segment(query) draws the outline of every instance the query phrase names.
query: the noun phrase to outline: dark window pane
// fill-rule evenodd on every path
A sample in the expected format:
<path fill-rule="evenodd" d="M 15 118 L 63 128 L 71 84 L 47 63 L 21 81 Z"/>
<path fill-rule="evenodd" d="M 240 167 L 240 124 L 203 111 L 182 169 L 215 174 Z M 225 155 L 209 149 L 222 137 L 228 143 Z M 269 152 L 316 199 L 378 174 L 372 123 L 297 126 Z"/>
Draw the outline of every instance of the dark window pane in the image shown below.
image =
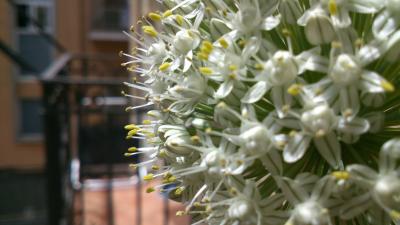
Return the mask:
<path fill-rule="evenodd" d="M 43 37 L 39 35 L 35 34 L 19 34 L 19 51 L 22 58 L 40 71 L 42 71 L 50 65 L 52 59 L 51 54 L 51 44 Z M 32 71 L 21 70 L 21 75 L 28 74 Z"/>
<path fill-rule="evenodd" d="M 129 19 L 128 18 L 129 12 L 127 4 L 127 0 L 108 0 L 104 1 L 98 0 L 92 0 L 92 4 L 96 5 L 98 7 L 93 8 L 92 21 L 92 25 L 93 29 L 98 30 L 115 31 L 119 31 L 128 28 Z"/>
<path fill-rule="evenodd" d="M 21 135 L 38 134 L 42 133 L 42 105 L 40 100 L 39 100 L 24 99 L 20 101 L 20 133 Z"/>
<path fill-rule="evenodd" d="M 37 13 L 36 18 L 39 26 L 43 28 L 47 28 L 45 27 L 49 26 L 48 21 L 48 8 L 46 7 L 38 7 L 37 9 Z"/>
<path fill-rule="evenodd" d="M 29 7 L 26 5 L 20 4 L 16 6 L 17 8 L 16 18 L 18 27 L 20 28 L 24 28 L 28 26 L 30 21 L 29 20 L 29 16 L 28 18 L 29 12 Z"/>

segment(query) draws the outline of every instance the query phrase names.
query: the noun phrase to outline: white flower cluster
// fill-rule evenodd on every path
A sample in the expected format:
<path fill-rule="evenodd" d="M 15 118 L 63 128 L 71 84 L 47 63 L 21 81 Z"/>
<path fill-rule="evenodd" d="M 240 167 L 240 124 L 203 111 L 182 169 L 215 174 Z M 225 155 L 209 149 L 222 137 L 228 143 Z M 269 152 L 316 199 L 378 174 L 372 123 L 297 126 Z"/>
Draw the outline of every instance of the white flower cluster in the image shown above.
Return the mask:
<path fill-rule="evenodd" d="M 157 189 L 168 193 L 170 198 L 187 203 L 186 211 L 179 211 L 177 215 L 191 215 L 195 224 L 294 225 L 368 225 L 400 225 L 400 139 L 387 140 L 400 134 L 400 93 L 393 86 L 400 80 L 400 28 L 400 0 L 162 0 L 167 11 L 151 13 L 141 21 L 142 30 L 126 33 L 138 45 L 132 54 L 120 53 L 130 59 L 123 65 L 139 76 L 133 82 L 125 84 L 144 95 L 124 94 L 144 103 L 127 109 L 150 107 L 148 114 L 153 120 L 144 120 L 142 125 L 127 124 L 128 138 L 146 139 L 150 147 L 130 148 L 127 156 L 149 153 L 151 160 L 131 166 L 152 165 L 153 173 L 148 173 L 143 179 L 148 180 L 160 177 L 163 183 L 146 191 L 151 192 Z"/>

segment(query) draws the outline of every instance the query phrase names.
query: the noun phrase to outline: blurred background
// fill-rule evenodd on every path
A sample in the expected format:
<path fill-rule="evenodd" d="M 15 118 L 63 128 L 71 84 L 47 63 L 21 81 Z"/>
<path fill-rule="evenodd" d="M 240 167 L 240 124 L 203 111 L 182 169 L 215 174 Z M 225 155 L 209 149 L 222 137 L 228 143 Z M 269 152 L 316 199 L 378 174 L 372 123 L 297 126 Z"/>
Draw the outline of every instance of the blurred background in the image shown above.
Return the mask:
<path fill-rule="evenodd" d="M 142 121 L 142 110 L 127 114 L 124 109 L 128 105 L 136 104 L 121 96 L 121 91 L 125 89 L 121 82 L 129 80 L 132 75 L 119 65 L 124 61 L 118 57 L 118 52 L 122 50 L 128 52 L 133 46 L 121 30 L 128 30 L 131 24 L 137 25 L 137 18 L 160 7 L 154 0 L 0 0 L 0 225 L 103 225 L 188 224 L 189 219 L 184 217 L 176 217 L 175 212 L 182 207 L 175 202 L 169 202 L 159 193 L 146 194 L 145 191 L 149 184 L 140 183 L 139 173 L 129 168 L 128 164 L 141 159 L 123 157 L 128 147 L 141 145 L 133 140 L 125 140 L 125 132 L 122 127 L 128 123 Z"/>

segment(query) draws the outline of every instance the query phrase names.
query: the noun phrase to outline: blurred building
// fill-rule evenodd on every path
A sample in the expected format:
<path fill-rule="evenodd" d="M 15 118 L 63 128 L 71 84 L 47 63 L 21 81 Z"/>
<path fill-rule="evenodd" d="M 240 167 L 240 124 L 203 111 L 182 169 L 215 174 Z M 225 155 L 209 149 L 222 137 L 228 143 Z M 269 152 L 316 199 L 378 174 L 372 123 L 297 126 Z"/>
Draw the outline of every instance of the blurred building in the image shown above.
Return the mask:
<path fill-rule="evenodd" d="M 109 118 L 103 111 L 97 112 L 94 103 L 103 102 L 118 103 L 118 107 L 124 104 L 118 96 L 122 86 L 103 87 L 108 81 L 115 80 L 114 84 L 127 79 L 128 74 L 120 65 L 122 60 L 117 57 L 120 50 L 128 51 L 131 45 L 128 38 L 120 31 L 128 30 L 131 24 L 136 24 L 136 18 L 145 14 L 155 7 L 156 1 L 140 0 L 1 0 L 0 5 L 0 181 L 0 224 L 44 224 L 48 216 L 46 202 L 49 197 L 45 190 L 49 166 L 58 164 L 49 160 L 49 154 L 57 159 L 73 155 L 88 164 L 117 163 L 128 163 L 121 158 L 127 143 L 123 143 L 117 146 L 111 142 L 112 147 L 118 150 L 111 155 L 104 155 L 108 148 L 100 140 L 112 139 L 109 134 L 114 132 L 116 140 L 122 136 L 120 128 L 129 118 L 125 115 Z M 66 95 L 65 105 L 72 108 L 63 112 L 69 113 L 65 120 L 68 125 L 65 133 L 44 127 L 46 110 L 43 104 L 53 100 L 58 102 L 57 93 Z M 58 76 L 59 74 L 77 77 L 70 86 L 70 81 L 52 86 L 51 92 L 46 92 L 41 83 L 43 76 Z M 50 145 L 45 137 L 51 134 L 55 132 L 53 141 L 66 142 L 66 149 L 80 151 L 73 153 L 59 152 L 55 155 L 45 147 Z M 109 127 L 102 127 L 105 121 L 113 125 Z M 93 111 L 88 117 L 80 112 Z M 54 172 L 62 172 L 60 166 Z M 52 105 L 47 104 L 47 110 L 51 109 Z M 50 174 L 54 177 L 58 173 Z M 52 126 L 57 128 L 62 126 Z M 84 78 L 85 82 L 80 81 Z"/>

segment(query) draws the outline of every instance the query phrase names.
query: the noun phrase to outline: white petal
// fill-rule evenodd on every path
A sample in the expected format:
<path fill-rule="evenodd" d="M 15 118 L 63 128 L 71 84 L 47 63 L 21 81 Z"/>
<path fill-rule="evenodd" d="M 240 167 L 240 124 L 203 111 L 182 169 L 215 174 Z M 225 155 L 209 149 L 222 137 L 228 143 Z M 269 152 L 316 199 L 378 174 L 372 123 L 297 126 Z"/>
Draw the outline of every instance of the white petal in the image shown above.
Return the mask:
<path fill-rule="evenodd" d="M 260 201 L 260 202 L 259 206 L 264 210 L 271 210 L 275 209 L 279 207 L 283 204 L 285 200 L 285 196 L 282 194 L 275 194 L 271 196 Z"/>
<path fill-rule="evenodd" d="M 261 161 L 265 168 L 273 175 L 281 175 L 283 170 L 283 165 L 281 157 L 277 150 L 273 149 L 269 151 L 265 156 L 261 157 Z"/>
<path fill-rule="evenodd" d="M 327 175 L 318 181 L 315 186 L 311 196 L 312 199 L 322 203 L 326 201 L 329 197 L 335 186 L 335 184 L 334 180 L 331 176 Z"/>
<path fill-rule="evenodd" d="M 242 102 L 247 103 L 254 103 L 260 100 L 265 94 L 268 90 L 269 88 L 266 82 L 262 81 L 260 81 L 254 85 L 250 88 L 246 94 L 241 100 Z"/>
<path fill-rule="evenodd" d="M 292 102 L 292 96 L 287 93 L 287 88 L 288 90 L 289 85 L 284 85 L 286 86 L 281 86 L 273 87 L 271 91 L 271 94 L 272 100 L 277 111 L 279 117 L 281 117 L 281 118 L 285 116 L 287 112 L 285 110 L 284 112 L 284 107 L 290 107 L 288 108 L 289 110 Z"/>
<path fill-rule="evenodd" d="M 369 121 L 370 125 L 369 132 L 372 133 L 377 133 L 381 131 L 382 131 L 383 127 L 384 127 L 385 115 L 383 112 L 373 112 L 363 116 Z"/>
<path fill-rule="evenodd" d="M 400 159 L 400 139 L 396 138 L 397 139 L 392 139 L 388 141 L 383 145 L 380 153 L 379 162 L 379 166 L 380 172 L 385 173 L 392 171 L 395 169 L 397 160 Z"/>
<path fill-rule="evenodd" d="M 345 143 L 348 144 L 352 144 L 356 143 L 359 139 L 360 137 L 359 135 L 355 135 L 350 133 L 341 133 L 340 136 L 340 140 Z"/>
<path fill-rule="evenodd" d="M 345 201 L 341 208 L 341 212 L 340 217 L 343 219 L 349 219 L 353 218 L 357 216 L 366 210 L 371 206 L 372 202 L 369 193 L 367 193 L 353 198 L 349 200 Z"/>
<path fill-rule="evenodd" d="M 372 107 L 379 107 L 383 105 L 385 97 L 385 94 L 383 93 L 362 93 L 362 101 L 364 105 Z"/>
<path fill-rule="evenodd" d="M 185 72 L 187 72 L 190 68 L 192 64 L 193 54 L 193 52 L 191 51 L 189 51 L 184 60 L 184 66 L 182 71 Z"/>
<path fill-rule="evenodd" d="M 375 181 L 378 177 L 378 175 L 375 171 L 370 168 L 366 166 L 357 164 L 352 164 L 354 165 L 347 166 L 346 169 L 350 174 L 350 177 L 355 180 L 367 183 Z"/>
<path fill-rule="evenodd" d="M 330 19 L 326 16 L 319 16 L 317 17 L 313 16 L 308 18 L 305 28 L 305 32 L 307 39 L 311 44 L 316 45 L 326 44 L 331 42 L 335 39 L 336 33 L 336 32 L 332 24 Z M 299 20 L 302 19 L 301 17 Z"/>
<path fill-rule="evenodd" d="M 332 21 L 334 25 L 335 26 L 339 28 L 343 28 L 347 27 L 351 25 L 351 18 L 350 18 L 348 10 L 344 7 L 341 7 L 338 11 L 336 15 L 332 16 Z"/>
<path fill-rule="evenodd" d="M 289 139 L 289 143 L 285 146 L 283 154 L 283 159 L 284 157 L 285 162 L 292 163 L 297 161 L 302 158 L 306 151 L 309 146 L 310 140 L 311 142 L 311 137 L 308 136 L 301 133 L 297 133 Z"/>
<path fill-rule="evenodd" d="M 349 87 L 344 87 L 340 89 L 340 101 L 341 111 L 343 115 L 344 113 L 350 109 L 352 113 L 351 117 L 349 118 L 352 118 L 358 114 L 360 107 L 360 103 L 359 94 L 356 86 L 347 86 Z"/>
<path fill-rule="evenodd" d="M 309 192 L 311 192 L 315 185 L 319 179 L 319 177 L 314 174 L 307 172 L 306 172 L 298 174 L 295 178 L 296 182 Z"/>
<path fill-rule="evenodd" d="M 260 47 L 262 38 L 258 36 L 253 36 L 247 41 L 245 46 L 242 52 L 242 59 L 243 61 L 247 61 L 250 57 L 256 54 L 257 54 L 258 51 Z"/>
<path fill-rule="evenodd" d="M 378 74 L 374 72 L 370 71 L 364 71 L 361 76 L 361 78 L 360 87 L 362 91 L 372 93 L 381 93 L 385 92 L 385 91 L 381 84 L 386 81 L 385 79 Z"/>
<path fill-rule="evenodd" d="M 357 53 L 356 57 L 361 61 L 359 62 L 363 65 L 366 65 L 374 61 L 379 58 L 382 54 L 383 50 L 383 46 L 381 46 L 377 44 L 367 44 L 369 45 L 364 45 Z"/>
<path fill-rule="evenodd" d="M 308 51 L 304 51 L 299 55 L 296 58 L 300 67 L 300 69 L 299 73 L 303 73 L 306 70 L 314 71 L 318 72 L 327 73 L 328 71 L 329 64 L 329 60 L 319 55 L 321 50 L 319 46 Z"/>
<path fill-rule="evenodd" d="M 351 12 L 352 11 L 361 13 L 365 13 L 369 14 L 378 12 L 383 6 L 382 2 L 375 0 L 347 0 L 350 2 L 347 4 L 347 8 L 348 6 Z"/>
<path fill-rule="evenodd" d="M 293 205 L 296 205 L 307 200 L 309 196 L 308 195 L 306 191 L 296 182 L 290 179 L 285 177 L 281 178 L 282 177 L 278 177 L 276 178 L 277 182 L 278 186 L 279 186 L 289 202 Z"/>
<path fill-rule="evenodd" d="M 297 21 L 298 17 L 299 19 L 301 15 L 302 17 L 302 9 L 298 1 L 281 1 L 278 8 L 280 13 L 283 17 L 283 20 L 287 23 L 293 25 L 295 25 Z"/>
<path fill-rule="evenodd" d="M 268 17 L 262 21 L 261 29 L 266 30 L 268 31 L 273 29 L 278 26 L 280 22 L 280 18 L 277 16 L 271 16 L 269 17 Z"/>
<path fill-rule="evenodd" d="M 376 17 L 373 24 L 372 29 L 374 36 L 379 39 L 384 39 L 388 37 L 388 36 L 396 30 L 397 25 L 395 20 L 391 17 L 390 13 L 386 10 L 385 10 Z"/>
<path fill-rule="evenodd" d="M 349 28 L 345 28 L 337 29 L 337 33 L 342 46 L 341 50 L 347 53 L 352 54 L 354 53 L 354 44 L 357 39 L 357 33 L 353 27 L 347 27 Z"/>
<path fill-rule="evenodd" d="M 230 79 L 222 83 L 215 94 L 215 97 L 218 98 L 224 98 L 230 94 L 233 89 L 234 85 L 234 81 Z"/>
<path fill-rule="evenodd" d="M 210 24 L 211 22 L 210 31 L 211 35 L 214 40 L 216 40 L 225 34 L 230 32 L 230 30 L 223 21 L 215 18 L 212 18 Z"/>
<path fill-rule="evenodd" d="M 341 117 L 339 120 L 338 125 L 338 131 L 345 133 L 349 133 L 353 134 L 358 135 L 365 133 L 369 130 L 370 126 L 368 120 L 361 118 L 359 118 L 357 117 L 351 120 Z"/>
<path fill-rule="evenodd" d="M 333 132 L 327 134 L 322 137 L 314 138 L 314 143 L 317 149 L 321 155 L 332 167 L 337 168 L 341 165 L 341 148 L 336 136 Z"/>

